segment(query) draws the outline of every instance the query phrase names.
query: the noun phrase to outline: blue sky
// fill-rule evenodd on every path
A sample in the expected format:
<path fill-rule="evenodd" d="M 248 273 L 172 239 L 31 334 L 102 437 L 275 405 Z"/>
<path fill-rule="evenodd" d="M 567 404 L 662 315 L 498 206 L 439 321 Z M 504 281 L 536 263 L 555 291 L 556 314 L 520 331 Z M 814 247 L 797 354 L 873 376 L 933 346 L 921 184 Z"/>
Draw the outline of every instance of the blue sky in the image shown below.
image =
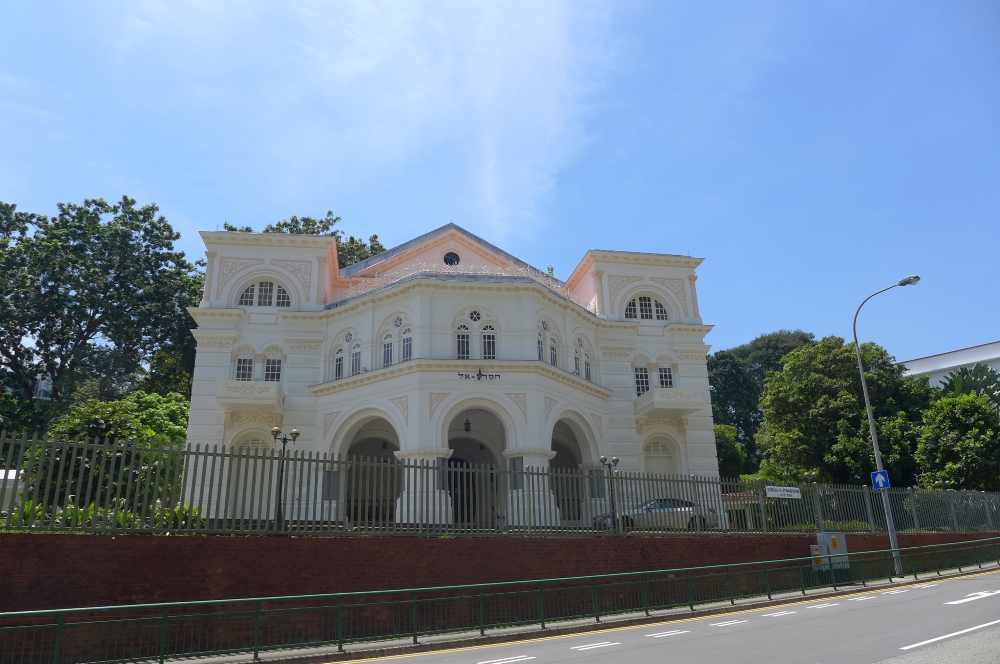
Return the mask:
<path fill-rule="evenodd" d="M 24 210 L 52 214 L 57 202 L 127 195 L 159 205 L 183 236 L 181 246 L 194 258 L 204 251 L 196 232 L 228 221 L 258 227 L 290 215 L 340 214 L 347 233 L 377 234 L 390 246 L 452 220 L 541 268 L 551 264 L 565 278 L 589 247 L 705 256 L 699 279 L 701 309 L 716 350 L 782 327 L 849 336 L 853 310 L 864 296 L 913 272 L 924 277 L 919 285 L 884 294 L 867 306 L 860 325 L 863 338 L 878 340 L 901 360 L 1000 339 L 1000 2 L 563 2 L 309 3 L 193 2 L 9 3 L 0 14 L 0 198 Z"/>

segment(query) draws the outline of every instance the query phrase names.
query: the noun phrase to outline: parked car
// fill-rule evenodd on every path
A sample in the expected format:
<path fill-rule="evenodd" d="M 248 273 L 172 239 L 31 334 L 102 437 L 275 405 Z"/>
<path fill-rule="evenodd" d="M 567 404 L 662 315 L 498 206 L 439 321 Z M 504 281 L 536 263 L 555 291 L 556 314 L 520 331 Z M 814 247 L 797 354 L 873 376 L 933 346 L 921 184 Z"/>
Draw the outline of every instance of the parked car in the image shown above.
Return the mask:
<path fill-rule="evenodd" d="M 702 529 L 716 529 L 720 525 L 717 511 L 713 508 L 707 508 L 684 499 L 668 498 L 659 498 L 648 502 L 639 507 L 620 512 L 618 517 L 621 530 Z M 614 521 L 612 512 L 593 517 L 593 526 L 598 529 L 614 529 Z"/>

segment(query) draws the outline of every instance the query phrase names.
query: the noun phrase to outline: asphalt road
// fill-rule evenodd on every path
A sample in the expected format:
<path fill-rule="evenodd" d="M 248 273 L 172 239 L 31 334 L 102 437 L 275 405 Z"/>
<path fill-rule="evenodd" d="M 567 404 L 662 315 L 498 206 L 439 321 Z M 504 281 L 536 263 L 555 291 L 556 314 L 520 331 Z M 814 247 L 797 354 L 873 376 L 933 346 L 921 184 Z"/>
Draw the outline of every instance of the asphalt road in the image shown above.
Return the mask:
<path fill-rule="evenodd" d="M 658 624 L 552 637 L 514 643 L 382 658 L 376 661 L 401 659 L 438 664 L 547 664 L 551 662 L 626 662 L 630 664 L 681 662 L 686 664 L 731 662 L 741 664 L 872 664 L 880 661 L 895 664 L 924 664 L 943 662 L 969 664 L 1000 663 L 1000 570 L 962 578 L 934 581 L 898 589 L 887 588 L 820 601 L 797 602 L 776 607 L 727 613 L 715 617 L 673 620 Z"/>

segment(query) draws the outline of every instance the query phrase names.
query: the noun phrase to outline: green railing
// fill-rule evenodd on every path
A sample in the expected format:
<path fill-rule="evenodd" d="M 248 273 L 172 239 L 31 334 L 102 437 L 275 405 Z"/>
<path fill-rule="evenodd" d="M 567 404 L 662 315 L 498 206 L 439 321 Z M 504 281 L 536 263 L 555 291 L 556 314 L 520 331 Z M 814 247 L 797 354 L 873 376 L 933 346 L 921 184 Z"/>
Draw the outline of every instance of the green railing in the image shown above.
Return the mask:
<path fill-rule="evenodd" d="M 604 616 L 695 606 L 794 593 L 898 579 L 892 551 L 880 551 L 724 565 L 593 576 L 384 591 L 99 607 L 0 614 L 0 664 L 44 664 L 154 661 L 183 657 L 240 653 L 252 654 L 255 660 L 262 651 L 286 650 L 383 640 L 406 639 L 416 642 L 422 636 L 455 632 L 485 632 L 490 629 L 581 619 L 600 621 Z M 906 576 L 941 575 L 947 571 L 1000 565 L 1000 538 L 899 549 Z"/>
<path fill-rule="evenodd" d="M 81 532 L 269 535 L 283 532 L 306 536 L 593 536 L 737 533 L 886 532 L 886 516 L 880 495 L 867 486 L 805 484 L 776 491 L 758 482 L 637 472 L 546 468 L 506 468 L 484 465 L 448 466 L 446 461 L 400 461 L 391 456 L 343 458 L 299 450 L 284 457 L 276 450 L 224 447 L 177 446 L 120 441 L 39 439 L 0 433 L 0 530 Z M 899 532 L 995 533 L 1000 525 L 1000 493 L 893 488 L 887 491 L 893 519 Z"/>

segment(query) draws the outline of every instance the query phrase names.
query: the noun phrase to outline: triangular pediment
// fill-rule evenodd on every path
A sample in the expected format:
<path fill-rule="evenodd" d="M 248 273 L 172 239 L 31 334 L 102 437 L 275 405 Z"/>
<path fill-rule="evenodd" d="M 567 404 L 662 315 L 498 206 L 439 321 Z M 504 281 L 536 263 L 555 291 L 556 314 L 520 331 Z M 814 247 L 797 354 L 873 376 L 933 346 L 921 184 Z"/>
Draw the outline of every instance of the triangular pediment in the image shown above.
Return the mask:
<path fill-rule="evenodd" d="M 340 271 L 341 278 L 359 278 L 381 276 L 396 273 L 409 273 L 415 271 L 436 271 L 461 272 L 466 269 L 474 273 L 515 270 L 541 274 L 542 272 L 481 238 L 454 224 L 450 223 Z M 448 254 L 455 254 L 459 260 L 457 265 L 448 265 L 444 257 Z"/>

